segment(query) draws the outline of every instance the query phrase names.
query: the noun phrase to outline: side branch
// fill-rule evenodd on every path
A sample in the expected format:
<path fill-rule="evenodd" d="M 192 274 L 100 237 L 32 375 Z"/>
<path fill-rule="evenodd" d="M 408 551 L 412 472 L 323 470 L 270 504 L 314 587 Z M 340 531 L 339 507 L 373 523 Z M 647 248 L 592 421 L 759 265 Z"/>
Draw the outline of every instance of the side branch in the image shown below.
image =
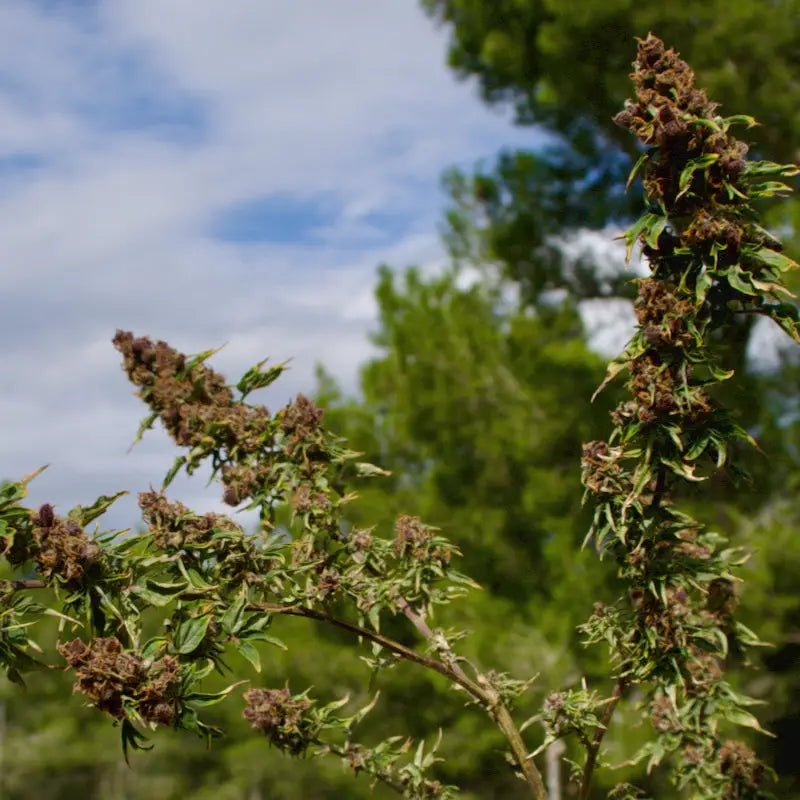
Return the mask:
<path fill-rule="evenodd" d="M 250 604 L 250 609 L 278 615 L 298 616 L 325 622 L 345 630 L 353 634 L 376 643 L 407 660 L 417 663 L 440 674 L 458 684 L 467 691 L 473 699 L 483 703 L 488 703 L 490 699 L 484 689 L 469 678 L 459 669 L 460 675 L 443 662 L 420 653 L 396 641 L 377 632 L 332 616 L 324 612 L 297 605 L 287 605 L 268 603 Z"/>
<path fill-rule="evenodd" d="M 417 629 L 425 639 L 432 639 L 433 633 L 423 616 L 413 609 L 405 599 L 401 597 L 398 602 L 397 605 L 405 616 Z M 468 681 L 469 679 L 459 665 L 454 661 L 449 665 L 455 675 Z"/>
<path fill-rule="evenodd" d="M 547 800 L 547 794 L 542 777 L 530 756 L 519 731 L 496 689 L 486 681 L 474 682 L 456 665 L 449 665 L 418 652 L 386 636 L 358 625 L 334 617 L 324 612 L 296 605 L 286 605 L 271 603 L 250 604 L 249 609 L 279 615 L 298 616 L 325 622 L 376 643 L 405 659 L 421 665 L 442 675 L 463 688 L 470 696 L 484 707 L 509 742 L 515 760 L 521 769 L 535 800 Z"/>
<path fill-rule="evenodd" d="M 580 790 L 580 800 L 588 800 L 591 790 L 591 782 L 602 742 L 615 709 L 618 704 L 627 685 L 624 678 L 618 678 L 611 698 L 607 703 L 602 717 L 591 742 L 588 746 L 587 758 L 583 772 Z"/>

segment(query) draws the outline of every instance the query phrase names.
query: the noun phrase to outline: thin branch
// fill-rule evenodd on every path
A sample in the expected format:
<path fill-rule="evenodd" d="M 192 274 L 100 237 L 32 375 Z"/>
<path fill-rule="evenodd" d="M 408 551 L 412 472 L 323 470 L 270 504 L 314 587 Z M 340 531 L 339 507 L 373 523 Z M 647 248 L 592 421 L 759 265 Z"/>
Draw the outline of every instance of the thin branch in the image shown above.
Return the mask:
<path fill-rule="evenodd" d="M 515 759 L 521 768 L 525 779 L 532 791 L 535 800 L 547 800 L 547 792 L 541 775 L 528 751 L 524 741 L 506 706 L 500 702 L 494 709 L 489 708 L 489 712 L 508 741 Z"/>
<path fill-rule="evenodd" d="M 618 704 L 627 685 L 625 678 L 618 678 L 612 696 L 606 705 L 605 710 L 587 752 L 587 758 L 583 772 L 580 790 L 580 800 L 588 800 L 591 789 L 591 783 L 601 744 L 615 709 Z"/>
<path fill-rule="evenodd" d="M 478 682 L 487 694 L 484 702 L 490 715 L 508 740 L 515 758 L 522 770 L 537 799 L 546 797 L 544 784 L 540 774 L 528 753 L 523 739 L 508 710 L 497 692 L 483 676 L 479 674 Z M 427 640 L 434 635 L 424 618 L 413 609 L 403 597 L 397 605 Z M 456 677 L 469 680 L 459 665 L 453 660 L 448 665 Z"/>
<path fill-rule="evenodd" d="M 419 664 L 442 675 L 460 685 L 476 700 L 485 703 L 491 701 L 484 689 L 469 678 L 459 669 L 460 675 L 452 668 L 443 662 L 420 653 L 388 637 L 364 627 L 334 617 L 324 612 L 302 606 L 267 603 L 258 603 L 249 605 L 249 609 L 280 615 L 298 616 L 323 621 L 378 644 L 408 660 Z"/>
<path fill-rule="evenodd" d="M 431 640 L 434 634 L 423 615 L 414 609 L 402 595 L 396 601 L 396 605 L 405 616 L 426 640 Z M 451 664 L 453 671 L 460 677 L 466 680 L 469 680 L 465 673 L 457 663 L 453 660 Z M 356 553 L 352 556 L 357 563 L 362 563 L 364 559 L 364 555 L 360 553 Z M 373 567 L 366 565 L 371 575 L 379 576 L 379 572 Z"/>
<path fill-rule="evenodd" d="M 471 697 L 481 703 L 509 742 L 514 757 L 532 791 L 535 800 L 547 800 L 547 794 L 542 777 L 530 756 L 519 731 L 496 689 L 485 678 L 476 682 L 467 677 L 456 664 L 450 665 L 420 653 L 386 636 L 358 625 L 334 617 L 324 612 L 302 606 L 270 603 L 250 604 L 249 609 L 279 615 L 298 616 L 323 621 L 378 644 L 403 658 L 435 671 L 465 689 Z M 427 627 L 424 621 L 417 615 L 418 619 Z"/>
<path fill-rule="evenodd" d="M 421 633 L 424 638 L 429 639 L 433 638 L 433 633 L 423 616 L 413 609 L 405 599 L 401 597 L 396 603 L 402 612 L 417 629 Z M 454 673 L 465 680 L 469 680 L 467 676 L 454 659 L 449 665 Z"/>

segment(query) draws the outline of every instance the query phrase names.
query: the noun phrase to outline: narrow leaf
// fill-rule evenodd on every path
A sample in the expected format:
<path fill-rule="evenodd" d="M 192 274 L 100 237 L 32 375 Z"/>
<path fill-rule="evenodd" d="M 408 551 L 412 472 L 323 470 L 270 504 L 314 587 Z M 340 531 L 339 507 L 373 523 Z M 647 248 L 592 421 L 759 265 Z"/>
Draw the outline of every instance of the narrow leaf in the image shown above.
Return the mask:
<path fill-rule="evenodd" d="M 249 641 L 239 641 L 234 646 L 237 652 L 238 652 L 252 665 L 256 672 L 261 673 L 261 665 L 260 656 L 256 647 Z"/>
<path fill-rule="evenodd" d="M 76 522 L 83 527 L 100 516 L 120 497 L 129 493 L 125 489 L 110 496 L 101 495 L 91 506 L 85 507 L 79 505 L 68 512 L 68 517 Z"/>

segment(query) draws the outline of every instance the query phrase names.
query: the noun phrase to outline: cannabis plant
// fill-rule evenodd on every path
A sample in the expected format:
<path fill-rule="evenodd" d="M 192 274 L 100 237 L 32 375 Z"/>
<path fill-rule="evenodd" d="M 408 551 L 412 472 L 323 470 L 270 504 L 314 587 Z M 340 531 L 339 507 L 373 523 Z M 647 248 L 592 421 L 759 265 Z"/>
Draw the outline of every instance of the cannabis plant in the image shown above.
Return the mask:
<path fill-rule="evenodd" d="M 613 411 L 610 438 L 583 447 L 583 480 L 595 520 L 585 544 L 616 564 L 626 592 L 612 605 L 597 604 L 583 629 L 587 642 L 609 646 L 615 686 L 609 697 L 598 687 L 555 687 L 533 719 L 515 720 L 514 703 L 532 680 L 479 666 L 458 653 L 459 632 L 431 627 L 435 607 L 462 599 L 476 584 L 457 570 L 458 546 L 416 517 L 400 516 L 391 532 L 352 526 L 347 512 L 359 483 L 385 475 L 323 426 L 323 411 L 303 395 L 274 414 L 248 397 L 278 378 L 284 366 L 255 365 L 233 387 L 207 364 L 213 350 L 187 358 L 164 342 L 119 331 L 113 339 L 127 375 L 149 410 L 136 438 L 159 422 L 183 451 L 158 489 L 138 495 L 146 531 L 137 535 L 87 530 L 120 495 L 105 496 L 60 516 L 49 503 L 33 510 L 22 505 L 31 475 L 0 489 L 1 552 L 17 577 L 0 582 L 0 659 L 13 682 L 41 665 L 72 672 L 76 691 L 120 728 L 123 752 L 145 748 L 149 731 L 162 727 L 213 738 L 222 733 L 203 719 L 203 708 L 233 695 L 242 696 L 244 716 L 271 745 L 291 756 L 329 756 L 410 798 L 454 798 L 458 789 L 435 779 L 436 748 L 398 736 L 378 742 L 359 739 L 359 722 L 381 707 L 377 695 L 363 709 L 348 708 L 348 698 L 322 698 L 290 688 L 290 681 L 260 687 L 258 674 L 280 617 L 292 616 L 345 631 L 374 672 L 403 660 L 445 677 L 467 702 L 480 708 L 506 738 L 510 764 L 538 800 L 547 796 L 536 758 L 559 739 L 572 737 L 583 751 L 573 768 L 578 795 L 588 799 L 617 706 L 644 715 L 650 734 L 633 760 L 651 768 L 666 761 L 680 795 L 696 798 L 761 798 L 770 775 L 748 746 L 735 738 L 735 726 L 760 727 L 726 677 L 726 664 L 761 642 L 735 618 L 742 553 L 679 506 L 683 489 L 724 469 L 734 474 L 737 447 L 756 443 L 717 398 L 717 385 L 737 378 L 724 366 L 726 335 L 743 315 L 767 316 L 800 341 L 797 308 L 787 300 L 782 274 L 796 266 L 757 220 L 756 201 L 788 191 L 780 179 L 797 173 L 796 167 L 746 160 L 747 148 L 730 130 L 756 124 L 749 116 L 721 117 L 681 58 L 651 35 L 640 43 L 632 77 L 636 95 L 615 118 L 644 148 L 630 179 L 640 174 L 646 193 L 647 211 L 625 236 L 629 252 L 640 245 L 651 273 L 638 281 L 637 328 L 623 354 L 609 365 L 608 382 L 625 373 L 629 397 Z M 258 510 L 259 532 L 250 535 L 228 516 L 195 513 L 165 493 L 179 470 L 191 473 L 208 463 L 226 504 Z M 233 651 L 250 663 L 253 672 L 220 692 L 209 691 L 207 681 Z M 35 623 L 45 614 L 59 618 L 57 653 L 43 653 L 35 638 Z M 611 792 L 614 797 L 641 797 L 640 790 L 622 782 Z"/>

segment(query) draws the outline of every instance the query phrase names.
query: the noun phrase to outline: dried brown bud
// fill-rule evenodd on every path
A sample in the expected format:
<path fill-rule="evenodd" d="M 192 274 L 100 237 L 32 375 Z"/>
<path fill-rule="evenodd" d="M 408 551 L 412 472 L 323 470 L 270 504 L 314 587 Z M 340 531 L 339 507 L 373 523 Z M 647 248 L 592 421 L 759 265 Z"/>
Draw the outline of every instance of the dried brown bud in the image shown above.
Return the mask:
<path fill-rule="evenodd" d="M 369 549 L 372 543 L 372 535 L 370 530 L 362 529 L 355 529 L 350 535 L 348 539 L 348 546 L 350 550 L 359 553 Z"/>
<path fill-rule="evenodd" d="M 396 539 L 394 545 L 394 551 L 400 558 L 409 555 L 414 559 L 421 560 L 427 558 L 429 554 L 424 546 L 434 537 L 431 530 L 417 517 L 402 515 L 397 520 L 395 524 Z M 431 552 L 431 556 L 436 555 Z"/>
<path fill-rule="evenodd" d="M 78 589 L 85 584 L 87 571 L 92 565 L 101 563 L 102 551 L 98 544 L 88 537 L 78 523 L 71 519 L 62 519 L 55 515 L 52 506 L 45 504 L 32 518 L 33 528 L 32 533 L 35 546 L 34 556 L 40 573 L 47 578 L 57 578 L 60 583 L 72 589 Z"/>
<path fill-rule="evenodd" d="M 733 799 L 742 796 L 736 786 L 751 789 L 757 789 L 763 781 L 764 767 L 753 751 L 741 742 L 729 740 L 721 747 L 719 755 L 720 763 L 720 770 L 723 774 L 728 776 L 734 781 L 734 785 L 727 787 L 725 797 Z"/>
<path fill-rule="evenodd" d="M 325 569 L 320 575 L 317 581 L 317 595 L 320 600 L 326 599 L 337 591 L 341 583 L 341 577 L 337 571 L 329 569 Z"/>
<path fill-rule="evenodd" d="M 253 727 L 263 731 L 276 746 L 294 755 L 302 753 L 309 743 L 303 729 L 303 713 L 311 707 L 311 701 L 304 697 L 293 698 L 288 688 L 274 690 L 257 688 L 246 691 L 244 696 L 247 706 L 243 712 L 243 716 L 250 721 Z"/>

